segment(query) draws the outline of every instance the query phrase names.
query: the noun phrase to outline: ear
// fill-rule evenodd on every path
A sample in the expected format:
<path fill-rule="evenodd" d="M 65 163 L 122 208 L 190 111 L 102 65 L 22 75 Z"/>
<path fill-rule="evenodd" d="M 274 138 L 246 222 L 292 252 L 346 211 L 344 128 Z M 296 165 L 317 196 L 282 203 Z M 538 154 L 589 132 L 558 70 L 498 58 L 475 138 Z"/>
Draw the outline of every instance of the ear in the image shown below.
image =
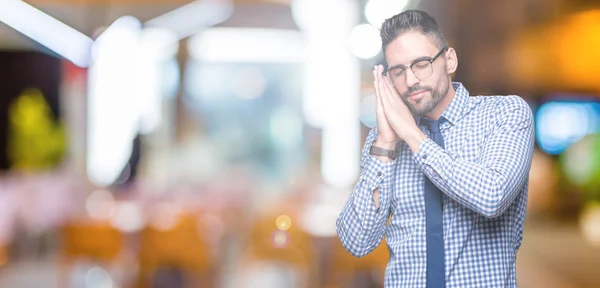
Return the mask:
<path fill-rule="evenodd" d="M 457 57 L 456 52 L 453 48 L 450 47 L 446 53 L 447 67 L 447 73 L 449 74 L 453 74 L 457 69 L 458 65 L 458 61 Z"/>

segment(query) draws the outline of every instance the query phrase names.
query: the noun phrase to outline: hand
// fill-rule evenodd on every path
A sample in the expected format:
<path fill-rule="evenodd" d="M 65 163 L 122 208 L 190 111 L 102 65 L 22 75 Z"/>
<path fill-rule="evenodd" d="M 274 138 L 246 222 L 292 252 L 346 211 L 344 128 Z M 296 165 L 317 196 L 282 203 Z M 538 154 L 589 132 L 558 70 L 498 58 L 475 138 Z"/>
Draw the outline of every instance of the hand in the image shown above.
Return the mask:
<path fill-rule="evenodd" d="M 378 138 L 376 142 L 376 146 L 386 149 L 394 149 L 399 139 L 395 132 L 390 125 L 387 120 L 384 111 L 381 92 L 379 87 L 380 87 L 381 72 L 379 66 L 375 66 L 373 71 L 374 79 L 374 84 L 376 95 L 376 118 L 377 122 Z"/>
<path fill-rule="evenodd" d="M 418 149 L 418 145 L 425 137 L 416 124 L 414 117 L 411 112 L 403 101 L 395 88 L 388 79 L 381 74 L 383 67 L 379 64 L 376 68 L 377 73 L 376 73 L 378 85 L 377 90 L 384 113 L 387 122 L 398 138 L 408 143 L 412 150 Z"/>

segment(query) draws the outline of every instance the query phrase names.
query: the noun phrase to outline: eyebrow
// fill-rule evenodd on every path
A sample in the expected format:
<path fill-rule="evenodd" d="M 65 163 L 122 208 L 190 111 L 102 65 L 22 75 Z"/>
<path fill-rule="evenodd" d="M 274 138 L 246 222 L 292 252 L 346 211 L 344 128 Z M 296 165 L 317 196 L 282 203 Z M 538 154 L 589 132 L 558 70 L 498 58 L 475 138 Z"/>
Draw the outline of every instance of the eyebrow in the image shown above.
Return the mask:
<path fill-rule="evenodd" d="M 430 60 L 434 58 L 427 56 L 422 56 L 412 61 L 410 65 L 411 65 L 417 62 L 425 60 Z M 398 64 L 387 68 L 387 70 L 389 70 L 399 68 L 405 69 L 408 67 L 401 64 Z"/>

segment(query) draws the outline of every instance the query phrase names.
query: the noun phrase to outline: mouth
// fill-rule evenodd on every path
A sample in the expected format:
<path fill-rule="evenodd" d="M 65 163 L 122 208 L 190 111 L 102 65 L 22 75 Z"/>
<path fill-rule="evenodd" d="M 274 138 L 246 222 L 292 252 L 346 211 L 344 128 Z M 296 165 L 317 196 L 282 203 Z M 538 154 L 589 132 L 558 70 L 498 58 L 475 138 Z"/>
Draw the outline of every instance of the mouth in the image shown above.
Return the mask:
<path fill-rule="evenodd" d="M 411 99 L 415 100 L 420 98 L 428 91 L 424 90 L 418 90 L 420 91 L 416 91 L 408 95 L 408 98 Z"/>

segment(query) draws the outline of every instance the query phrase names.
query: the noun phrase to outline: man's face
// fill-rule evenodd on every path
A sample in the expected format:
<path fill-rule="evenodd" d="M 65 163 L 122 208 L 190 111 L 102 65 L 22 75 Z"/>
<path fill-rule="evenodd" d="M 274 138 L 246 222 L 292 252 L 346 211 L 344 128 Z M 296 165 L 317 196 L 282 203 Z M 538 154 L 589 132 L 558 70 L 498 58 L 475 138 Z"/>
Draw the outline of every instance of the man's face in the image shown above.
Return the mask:
<path fill-rule="evenodd" d="M 406 68 L 420 60 L 426 60 L 434 58 L 440 50 L 430 38 L 418 32 L 408 32 L 401 35 L 387 46 L 385 53 L 389 71 L 387 76 L 394 85 L 403 100 L 414 115 L 422 116 L 432 111 L 442 100 L 448 93 L 450 82 L 445 55 L 445 51 L 429 66 L 429 62 L 425 61 L 421 61 L 414 65 L 412 69 Z M 395 67 L 403 67 L 393 69 Z"/>

